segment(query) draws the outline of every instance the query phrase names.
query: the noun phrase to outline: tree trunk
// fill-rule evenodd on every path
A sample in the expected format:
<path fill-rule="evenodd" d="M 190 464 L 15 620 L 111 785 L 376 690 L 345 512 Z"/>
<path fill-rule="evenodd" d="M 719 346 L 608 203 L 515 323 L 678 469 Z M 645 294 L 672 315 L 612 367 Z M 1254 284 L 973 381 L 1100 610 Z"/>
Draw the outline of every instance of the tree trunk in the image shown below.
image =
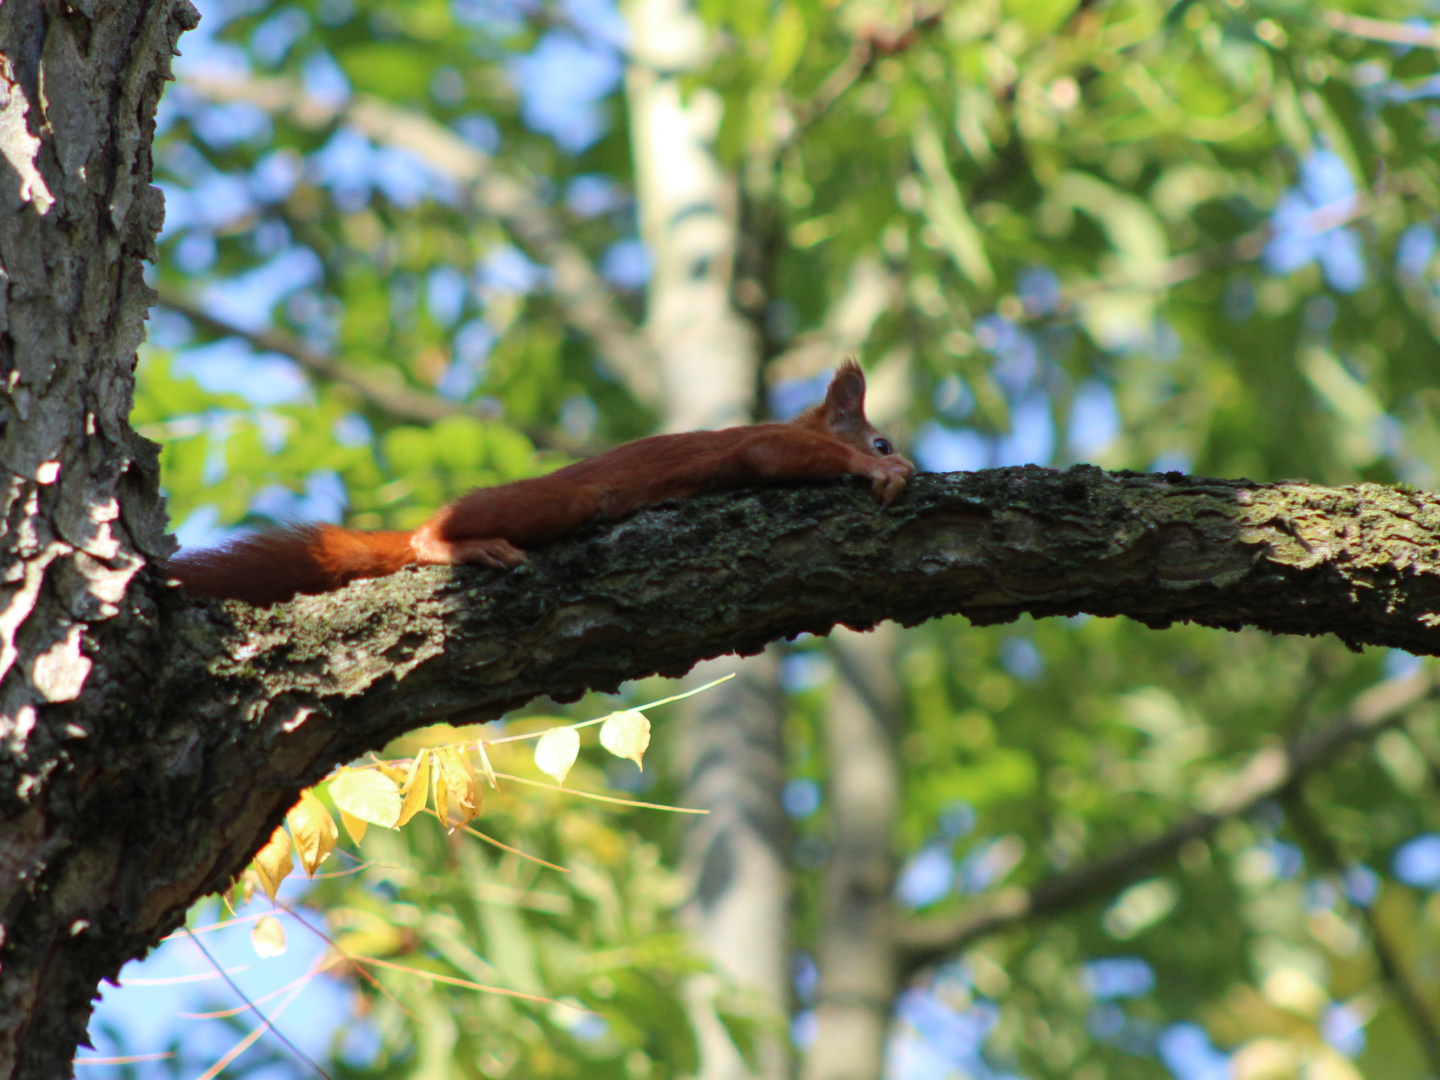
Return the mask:
<path fill-rule="evenodd" d="M 162 219 L 160 196 L 149 184 L 152 115 L 176 40 L 197 16 L 185 0 L 111 4 L 12 1 L 0 6 L 0 143 L 9 195 L 0 219 L 0 453 L 3 457 L 0 626 L 0 1080 L 66 1076 L 97 984 L 178 925 L 190 903 L 227 883 L 266 839 L 302 788 L 335 766 L 427 722 L 491 719 L 543 693 L 564 700 L 653 673 L 681 675 L 702 658 L 758 651 L 781 636 L 963 612 L 979 623 L 1075 612 L 1316 634 L 1440 654 L 1440 497 L 1367 486 L 1342 489 L 1030 468 L 916 479 L 896 505 L 879 511 L 863 484 L 849 481 L 708 496 L 652 509 L 538 551 L 522 573 L 429 567 L 268 610 L 187 602 L 142 568 L 166 552 L 154 448 L 127 429 L 135 353 L 150 296 L 140 273 Z M 773 793 L 783 775 L 770 723 L 767 786 Z"/>
<path fill-rule="evenodd" d="M 0 572 L 0 991 L 0 1079 L 68 1076 L 75 1045 L 83 1038 L 96 983 L 153 942 L 156 922 L 144 873 L 146 807 L 136 799 L 135 776 L 114 770 L 113 747 L 130 744 L 140 756 L 153 730 L 154 670 L 164 632 L 160 612 L 131 581 L 146 561 L 166 553 L 156 448 L 128 430 L 137 347 L 153 295 L 143 282 L 141 260 L 151 257 L 163 214 L 163 197 L 150 183 L 154 111 L 178 36 L 199 20 L 188 0 L 147 0 L 101 5 L 15 0 L 0 6 L 0 147 L 6 162 L 0 229 L 0 435 Z M 170 900 L 177 917 L 190 898 Z"/>
<path fill-rule="evenodd" d="M 755 344 L 747 326 L 731 306 L 730 293 L 736 243 L 736 199 L 733 180 L 722 171 L 709 146 L 717 132 L 724 106 L 714 92 L 683 93 L 682 75 L 704 62 L 707 30 L 685 0 L 632 0 L 628 13 L 636 62 L 629 65 L 626 86 L 640 215 L 640 231 L 654 264 L 647 294 L 646 329 L 660 362 L 665 429 L 676 432 L 731 426 L 754 420 Z"/>
<path fill-rule="evenodd" d="M 757 358 L 755 336 L 730 303 L 738 224 L 734 180 L 721 169 L 709 146 L 720 124 L 721 104 L 711 93 L 684 97 L 680 74 L 703 63 L 707 30 L 683 0 L 639 0 L 631 6 L 632 48 L 647 62 L 630 66 L 627 88 L 642 234 L 655 264 L 647 295 L 646 327 L 660 367 L 665 430 L 676 431 L 730 426 L 754 421 Z M 785 779 L 782 730 L 785 713 L 773 656 L 752 661 L 718 660 L 696 678 L 715 678 L 723 669 L 740 677 L 686 706 L 686 802 L 712 812 L 685 837 L 683 865 L 689 868 L 693 894 L 683 916 L 696 944 L 729 983 L 751 999 L 747 1011 L 763 1017 L 756 1067 L 765 1080 L 783 1080 L 788 1074 L 788 960 L 790 952 L 788 845 L 781 796 Z M 716 980 L 700 976 L 686 988 L 688 1005 L 700 1044 L 701 1080 L 726 1080 L 753 1075 L 718 1018 L 724 992 Z"/>
<path fill-rule="evenodd" d="M 708 1080 L 754 1076 L 782 1080 L 788 1075 L 788 1027 L 790 936 L 789 829 L 781 798 L 786 777 L 783 737 L 785 702 L 778 684 L 777 655 L 773 649 L 753 658 L 724 657 L 698 666 L 691 679 L 708 681 L 732 673 L 736 678 L 690 701 L 679 742 L 686 785 L 683 804 L 710 811 L 688 830 L 681 869 L 692 883 L 692 893 L 681 917 L 699 949 L 712 959 L 729 986 L 709 977 L 693 978 L 686 990 L 687 1004 L 703 1049 L 700 1076 Z M 727 1010 L 759 1020 L 754 1069 L 744 1060 L 717 1016 Z"/>
<path fill-rule="evenodd" d="M 896 743 L 902 701 L 895 665 L 900 635 L 894 624 L 885 624 L 866 635 L 841 630 L 832 635 L 832 652 L 837 664 L 836 686 L 826 717 L 825 741 L 829 778 L 830 860 L 824 871 L 817 959 L 819 982 L 815 1037 L 806 1055 L 803 1073 L 806 1080 L 877 1080 L 881 1076 L 886 1036 L 897 985 L 897 957 L 891 906 L 894 878 L 894 839 L 900 796 Z"/>

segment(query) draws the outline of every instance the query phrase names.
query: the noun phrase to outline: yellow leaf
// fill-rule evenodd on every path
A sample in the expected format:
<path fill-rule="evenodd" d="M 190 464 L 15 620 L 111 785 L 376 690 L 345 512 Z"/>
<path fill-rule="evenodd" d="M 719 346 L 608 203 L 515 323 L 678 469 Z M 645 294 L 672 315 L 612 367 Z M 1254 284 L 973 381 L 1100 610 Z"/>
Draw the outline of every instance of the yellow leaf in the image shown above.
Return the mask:
<path fill-rule="evenodd" d="M 264 959 L 283 955 L 286 950 L 286 936 L 284 928 L 278 919 L 269 914 L 258 919 L 252 928 L 252 944 L 257 954 Z"/>
<path fill-rule="evenodd" d="M 498 790 L 498 782 L 485 747 L 485 743 L 483 739 L 476 741 L 476 748 L 483 772 L 492 787 Z"/>
<path fill-rule="evenodd" d="M 401 827 L 408 823 L 424 806 L 430 791 L 431 755 L 429 751 L 424 751 L 414 759 L 402 790 L 404 795 L 401 811 L 395 823 L 396 827 Z"/>
<path fill-rule="evenodd" d="M 245 869 L 232 885 L 225 898 L 226 902 L 232 913 L 245 906 L 252 898 L 259 879 L 257 871 L 252 866 Z"/>
<path fill-rule="evenodd" d="M 1272 1005 L 1311 1020 L 1317 1020 L 1330 1004 L 1329 994 L 1312 976 L 1296 967 L 1287 966 L 1275 970 L 1265 978 L 1261 986 L 1261 994 Z"/>
<path fill-rule="evenodd" d="M 555 778 L 558 783 L 562 783 L 577 758 L 580 742 L 578 732 L 571 726 L 549 729 L 537 743 L 534 754 L 535 763 L 540 770 Z"/>
<path fill-rule="evenodd" d="M 283 826 L 279 826 L 265 846 L 255 856 L 252 865 L 255 870 L 261 886 L 269 898 L 274 902 L 279 884 L 293 869 L 294 865 L 291 855 L 291 841 Z"/>
<path fill-rule="evenodd" d="M 347 768 L 340 771 L 329 783 L 329 792 L 336 806 L 343 814 L 387 828 L 393 827 L 398 819 L 402 808 L 402 799 L 399 787 L 394 780 L 378 771 L 367 769 L 360 770 Z"/>
<path fill-rule="evenodd" d="M 356 845 L 362 841 L 368 826 L 368 821 L 354 817 L 341 808 L 339 811 L 342 823 Z"/>
<path fill-rule="evenodd" d="M 443 777 L 443 772 L 437 760 L 430 770 L 433 777 L 434 801 L 434 809 L 442 825 L 446 823 L 448 818 L 448 812 L 449 791 Z"/>
<path fill-rule="evenodd" d="M 468 758 L 457 746 L 445 746 L 438 751 L 439 772 L 437 791 L 445 790 L 446 804 L 442 812 L 437 797 L 437 809 L 441 814 L 441 820 L 448 831 L 465 824 L 478 815 L 482 804 L 483 792 L 475 772 Z"/>
<path fill-rule="evenodd" d="M 344 925 L 348 928 L 336 936 L 333 944 L 342 955 L 376 957 L 383 957 L 407 950 L 407 936 L 411 931 L 397 927 L 379 917 L 362 915 L 350 908 L 346 913 Z"/>
<path fill-rule="evenodd" d="M 1330 1046 L 1322 1046 L 1315 1049 L 1303 1072 L 1305 1080 L 1365 1080 L 1354 1064 Z"/>
<path fill-rule="evenodd" d="M 413 774 L 415 761 L 407 762 L 404 758 L 397 761 L 377 761 L 376 766 L 379 772 L 393 780 L 397 785 L 403 789 L 409 776 Z"/>
<path fill-rule="evenodd" d="M 288 818 L 301 864 L 311 878 L 319 866 L 328 856 L 338 840 L 338 830 L 332 817 L 312 791 L 307 789 L 302 795 L 299 803 L 290 811 Z"/>
<path fill-rule="evenodd" d="M 645 714 L 635 710 L 627 710 L 611 714 L 601 726 L 599 738 L 602 747 L 617 757 L 632 760 L 643 770 L 643 756 L 650 743 L 650 723 Z"/>

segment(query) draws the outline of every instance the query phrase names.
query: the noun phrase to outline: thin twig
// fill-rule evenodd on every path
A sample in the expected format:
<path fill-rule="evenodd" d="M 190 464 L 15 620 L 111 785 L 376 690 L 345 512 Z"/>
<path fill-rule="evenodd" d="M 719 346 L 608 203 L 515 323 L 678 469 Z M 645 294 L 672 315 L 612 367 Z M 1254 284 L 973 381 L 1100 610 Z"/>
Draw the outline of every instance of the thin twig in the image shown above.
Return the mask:
<path fill-rule="evenodd" d="M 639 808 L 654 809 L 680 814 L 699 815 L 708 815 L 710 810 L 683 807 L 615 797 L 535 780 L 508 773 L 496 772 L 497 776 L 514 782 L 555 791 L 570 795 L 610 804 Z"/>
<path fill-rule="evenodd" d="M 296 986 L 307 982 L 317 975 L 342 962 L 343 958 L 338 955 L 330 955 L 305 974 L 290 982 L 266 994 L 232 1008 L 200 1013 L 179 1011 L 173 1014 L 182 1019 L 223 1019 L 239 1015 L 269 1001 L 286 994 Z"/>
<path fill-rule="evenodd" d="M 335 123 L 348 123 L 373 140 L 415 153 L 437 172 L 468 190 L 478 209 L 502 222 L 520 246 L 552 271 L 551 289 L 567 321 L 594 344 L 603 362 L 625 381 L 633 396 L 644 405 L 659 402 L 658 368 L 647 341 L 618 307 L 612 290 L 594 269 L 584 251 L 568 240 L 547 206 L 536 194 L 537 184 L 527 178 L 518 179 L 495 167 L 494 160 L 421 112 L 400 108 L 373 96 L 356 94 L 340 107 L 325 106 L 307 95 L 297 81 L 283 78 L 245 78 L 191 75 L 184 79 L 186 87 L 213 101 L 246 101 L 272 113 L 287 115 L 303 127 L 316 128 Z"/>
<path fill-rule="evenodd" d="M 337 941 L 324 931 L 312 924 L 300 915 L 298 910 L 282 902 L 274 900 L 276 907 L 288 914 L 301 926 L 322 940 L 341 957 L 351 964 L 370 985 L 384 996 L 402 1012 L 413 1021 L 417 1019 L 382 983 L 369 972 L 361 968 L 355 961 L 354 956 L 341 947 Z"/>
<path fill-rule="evenodd" d="M 1425 47 L 1440 50 L 1440 28 L 1428 25 L 1420 26 L 1331 12 L 1325 16 L 1325 21 L 1332 29 L 1351 36 L 1384 43 Z"/>
<path fill-rule="evenodd" d="M 497 410 L 482 404 L 459 403 L 405 386 L 396 379 L 382 377 L 359 370 L 323 352 L 313 349 L 289 334 L 272 328 L 257 330 L 248 329 L 213 314 L 175 290 L 162 286 L 160 290 L 160 304 L 214 334 L 239 337 L 259 351 L 277 353 L 294 361 L 308 372 L 351 388 L 369 405 L 398 419 L 430 423 L 452 416 L 473 416 L 494 420 Z"/>
<path fill-rule="evenodd" d="M 398 963 L 368 956 L 352 955 L 347 958 L 357 966 L 368 964 L 413 975 L 430 982 L 484 992 L 553 1006 L 561 1003 L 557 999 L 445 975 Z M 598 1016 L 603 1015 L 585 1007 L 563 1002 L 578 1011 Z"/>
<path fill-rule="evenodd" d="M 897 927 L 897 939 L 912 970 L 934 963 L 982 937 L 1027 920 L 1073 908 L 1085 902 L 1110 895 L 1158 863 L 1175 855 L 1188 841 L 1207 837 L 1226 820 L 1246 815 L 1331 760 L 1339 750 L 1354 740 L 1371 737 L 1401 720 L 1411 705 L 1436 692 L 1435 676 L 1424 670 L 1411 675 L 1383 682 L 1358 697 L 1344 718 L 1309 736 L 1296 737 L 1286 748 L 1268 747 L 1256 753 L 1233 777 L 1223 795 L 1204 813 L 1193 815 L 1157 838 L 1103 858 L 1071 872 L 1054 875 L 1029 888 L 1004 888 L 952 915 L 907 920 Z"/>
<path fill-rule="evenodd" d="M 796 107 L 795 126 L 786 143 L 793 143 L 816 123 L 854 86 L 872 70 L 876 62 L 876 53 L 864 39 L 857 39 L 843 62 L 830 72 L 811 96 Z"/>
<path fill-rule="evenodd" d="M 161 286 L 159 304 L 216 335 L 240 337 L 258 351 L 275 353 L 287 357 L 315 376 L 344 385 L 355 391 L 369 406 L 398 420 L 429 424 L 453 416 L 467 416 L 485 420 L 498 420 L 501 414 L 500 410 L 483 402 L 461 403 L 406 386 L 397 379 L 360 370 L 331 355 L 309 347 L 292 335 L 274 328 L 251 330 L 210 313 L 190 299 L 169 288 Z M 583 456 L 603 448 L 570 440 L 554 429 L 528 425 L 513 425 L 538 448 Z"/>
<path fill-rule="evenodd" d="M 1260 257 L 1274 232 L 1268 223 L 1232 239 L 1210 247 L 1170 256 L 1155 272 L 1140 279 L 1129 273 L 1121 272 L 1062 288 L 1058 304 L 1050 311 L 1020 316 L 1018 321 L 1037 320 L 1071 312 L 1086 300 L 1112 290 L 1163 292 L 1193 279 L 1206 272 L 1239 262 L 1247 262 Z M 1311 225 L 1318 232 L 1345 226 L 1374 213 L 1376 207 L 1367 200 L 1357 198 L 1351 205 L 1338 212 L 1333 207 L 1319 207 L 1311 213 Z"/>
<path fill-rule="evenodd" d="M 306 1063 L 325 1080 L 331 1080 L 329 1074 L 307 1054 L 297 1046 L 275 1026 L 273 1018 L 267 1018 L 240 989 L 198 938 L 187 931 L 187 936 L 237 996 L 255 1012 L 261 1023 L 246 1039 L 212 1067 L 208 1075 L 217 1073 L 244 1048 L 256 1039 L 266 1030 L 271 1031 L 289 1050 Z M 321 969 L 321 964 L 317 963 L 308 976 L 297 985 L 292 993 L 276 1010 L 274 1015 L 278 1017 Z"/>
<path fill-rule="evenodd" d="M 794 145 L 804 133 L 823 117 L 846 93 L 872 71 L 879 60 L 908 50 L 922 34 L 938 26 L 945 12 L 943 4 L 924 14 L 917 15 L 905 31 L 889 39 L 883 40 L 873 33 L 856 37 L 845 60 L 828 74 L 813 94 L 795 109 L 796 117 L 794 129 L 784 141 L 785 146 Z"/>
<path fill-rule="evenodd" d="M 177 1056 L 177 1051 L 172 1050 L 152 1053 L 117 1056 L 103 1056 L 78 1057 L 72 1060 L 72 1066 L 109 1065 L 120 1065 L 141 1063 L 171 1059 Z"/>

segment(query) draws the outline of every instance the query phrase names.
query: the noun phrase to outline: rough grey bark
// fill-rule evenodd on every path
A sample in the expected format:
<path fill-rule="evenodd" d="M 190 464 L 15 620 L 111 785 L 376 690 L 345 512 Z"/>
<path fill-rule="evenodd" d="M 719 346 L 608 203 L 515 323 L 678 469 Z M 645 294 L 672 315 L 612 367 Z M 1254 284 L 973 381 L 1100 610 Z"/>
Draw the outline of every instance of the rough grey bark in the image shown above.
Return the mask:
<path fill-rule="evenodd" d="M 131 582 L 147 558 L 166 553 L 155 448 L 128 429 L 135 351 L 153 295 L 143 282 L 140 260 L 152 256 L 164 202 L 150 182 L 153 114 L 178 36 L 199 19 L 187 0 L 98 4 L 12 0 L 0 7 L 0 436 L 0 794 L 0 1078 L 66 1075 L 97 981 L 154 940 L 153 897 L 129 856 L 144 814 L 133 802 L 137 775 L 126 772 L 116 748 L 140 742 L 153 717 L 154 662 L 163 628 L 146 593 Z"/>
<path fill-rule="evenodd" d="M 895 864 L 894 837 L 901 796 L 896 744 L 903 697 L 895 667 L 899 634 L 894 624 L 885 624 L 867 635 L 838 630 L 831 638 L 837 670 L 836 685 L 825 719 L 831 856 L 824 870 L 816 958 L 820 976 L 815 1037 L 805 1056 L 803 1075 L 807 1080 L 878 1080 L 882 1073 L 885 1042 L 899 975 L 892 906 Z"/>

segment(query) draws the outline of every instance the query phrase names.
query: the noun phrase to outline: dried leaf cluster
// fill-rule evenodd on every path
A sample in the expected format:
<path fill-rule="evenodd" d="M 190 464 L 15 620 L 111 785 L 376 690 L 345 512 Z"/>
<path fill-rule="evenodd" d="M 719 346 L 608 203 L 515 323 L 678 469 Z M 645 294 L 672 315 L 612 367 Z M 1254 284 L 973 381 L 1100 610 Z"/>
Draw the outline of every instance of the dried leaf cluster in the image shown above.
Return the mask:
<path fill-rule="evenodd" d="M 643 767 L 643 757 L 650 744 L 650 722 L 643 710 L 696 694 L 716 685 L 721 679 L 681 694 L 586 721 L 559 724 L 539 732 L 447 744 L 422 751 L 410 759 L 379 760 L 340 768 L 317 787 L 326 791 L 351 839 L 358 845 L 370 824 L 386 828 L 402 828 L 429 804 L 435 817 L 451 832 L 467 826 L 484 808 L 484 789 L 481 774 L 493 789 L 500 787 L 485 747 L 522 740 L 535 739 L 534 761 L 537 768 L 562 786 L 579 755 L 582 728 L 599 725 L 599 745 L 611 754 Z M 339 841 L 339 830 L 330 811 L 312 788 L 305 791 L 237 884 L 243 902 L 257 884 L 274 903 L 280 883 L 294 869 L 293 851 L 307 875 L 313 877 Z M 283 951 L 283 931 L 278 948 Z"/>

